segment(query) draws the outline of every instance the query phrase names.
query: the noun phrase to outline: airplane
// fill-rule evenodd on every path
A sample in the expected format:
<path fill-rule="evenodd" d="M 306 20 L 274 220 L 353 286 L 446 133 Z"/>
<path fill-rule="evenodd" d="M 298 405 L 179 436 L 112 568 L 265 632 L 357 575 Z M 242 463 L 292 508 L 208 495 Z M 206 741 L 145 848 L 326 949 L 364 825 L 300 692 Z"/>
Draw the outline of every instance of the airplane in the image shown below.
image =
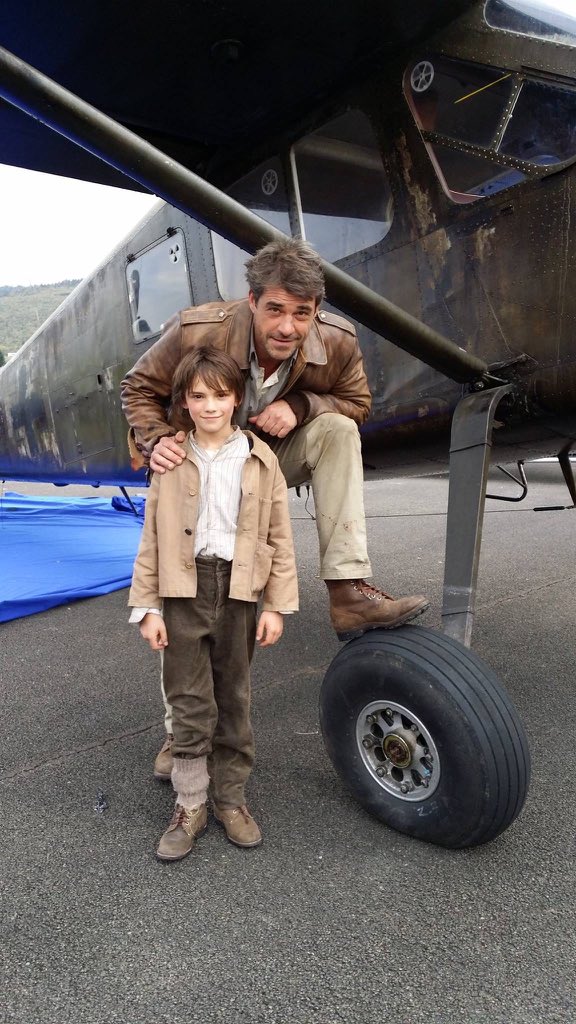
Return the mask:
<path fill-rule="evenodd" d="M 243 295 L 243 259 L 279 232 L 307 237 L 324 257 L 329 304 L 356 322 L 374 399 L 373 413 L 363 432 L 364 446 L 407 457 L 432 436 L 446 452 L 445 432 L 450 428 L 450 474 L 442 633 L 419 626 L 369 632 L 342 647 L 322 682 L 320 717 L 327 752 L 350 791 L 376 817 L 406 834 L 454 849 L 489 842 L 512 824 L 523 806 L 529 779 L 529 751 L 522 723 L 500 681 L 470 648 L 487 477 L 492 447 L 514 456 L 557 455 L 574 506 L 576 489 L 569 455 L 576 439 L 576 359 L 573 339 L 576 163 L 576 15 L 563 0 L 410 0 L 394 5 L 375 0 L 312 0 L 271 8 L 255 2 L 163 3 L 75 5 L 63 0 L 57 21 L 47 0 L 24 0 L 6 16 L 0 39 L 0 157 L 5 163 L 149 191 L 161 198 L 158 205 L 0 371 L 0 478 L 129 485 L 143 480 L 131 469 L 117 387 L 126 371 L 158 336 L 168 315 L 183 307 Z"/>

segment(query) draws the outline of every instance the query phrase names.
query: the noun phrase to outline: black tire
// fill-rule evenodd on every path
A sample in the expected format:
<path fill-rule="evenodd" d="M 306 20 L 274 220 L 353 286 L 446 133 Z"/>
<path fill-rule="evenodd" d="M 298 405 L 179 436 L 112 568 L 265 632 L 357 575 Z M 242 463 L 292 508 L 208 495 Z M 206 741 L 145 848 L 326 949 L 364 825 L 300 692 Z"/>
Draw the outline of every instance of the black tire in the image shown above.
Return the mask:
<path fill-rule="evenodd" d="M 320 698 L 320 721 L 327 752 L 343 782 L 363 808 L 396 830 L 425 841 L 454 849 L 478 845 L 492 840 L 513 822 L 523 806 L 529 781 L 530 759 L 526 735 L 515 709 L 496 675 L 468 648 L 438 632 L 417 626 L 406 626 L 392 631 L 374 630 L 347 644 L 334 659 L 323 681 Z"/>

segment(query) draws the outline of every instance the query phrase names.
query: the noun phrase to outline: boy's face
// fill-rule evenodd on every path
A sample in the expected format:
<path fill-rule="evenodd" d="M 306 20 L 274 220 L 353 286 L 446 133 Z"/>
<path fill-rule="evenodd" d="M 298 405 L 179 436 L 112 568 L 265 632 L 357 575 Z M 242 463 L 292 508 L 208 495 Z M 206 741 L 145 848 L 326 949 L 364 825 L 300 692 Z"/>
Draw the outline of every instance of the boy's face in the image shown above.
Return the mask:
<path fill-rule="evenodd" d="M 237 402 L 234 392 L 224 385 L 219 389 L 215 390 L 207 385 L 201 378 L 197 377 L 193 380 L 192 385 L 185 398 L 184 406 L 188 411 L 198 431 L 203 432 L 207 435 L 219 435 L 222 431 L 231 430 L 231 422 Z"/>

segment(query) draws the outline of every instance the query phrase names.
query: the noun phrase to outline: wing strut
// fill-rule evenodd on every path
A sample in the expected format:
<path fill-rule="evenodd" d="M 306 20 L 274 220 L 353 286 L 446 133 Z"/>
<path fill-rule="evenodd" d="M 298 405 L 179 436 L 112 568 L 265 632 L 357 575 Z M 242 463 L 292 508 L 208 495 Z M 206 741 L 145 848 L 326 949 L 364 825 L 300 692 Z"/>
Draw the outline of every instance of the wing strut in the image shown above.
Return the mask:
<path fill-rule="evenodd" d="M 169 203 L 251 253 L 280 234 L 264 221 L 212 185 L 166 155 L 123 126 L 59 85 L 5 49 L 0 47 L 0 96 L 10 103 L 117 169 Z M 324 263 L 328 297 L 334 305 L 380 335 L 457 382 L 491 383 L 486 363 L 436 332 L 417 319 L 329 263 Z"/>

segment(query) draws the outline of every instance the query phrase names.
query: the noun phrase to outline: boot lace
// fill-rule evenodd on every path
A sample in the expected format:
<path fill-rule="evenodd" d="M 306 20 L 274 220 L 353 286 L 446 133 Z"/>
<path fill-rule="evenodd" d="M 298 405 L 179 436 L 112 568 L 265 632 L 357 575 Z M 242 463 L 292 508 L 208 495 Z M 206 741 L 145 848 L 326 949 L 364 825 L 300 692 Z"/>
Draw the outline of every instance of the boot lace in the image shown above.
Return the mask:
<path fill-rule="evenodd" d="M 369 600 L 381 601 L 383 598 L 387 600 L 395 600 L 392 596 L 373 586 L 363 579 L 350 581 L 352 582 L 353 589 L 360 593 Z"/>
<path fill-rule="evenodd" d="M 188 809 L 177 803 L 174 809 L 171 821 L 170 820 L 169 830 L 172 830 L 178 827 L 181 827 L 190 835 L 193 821 L 200 808 Z"/>

